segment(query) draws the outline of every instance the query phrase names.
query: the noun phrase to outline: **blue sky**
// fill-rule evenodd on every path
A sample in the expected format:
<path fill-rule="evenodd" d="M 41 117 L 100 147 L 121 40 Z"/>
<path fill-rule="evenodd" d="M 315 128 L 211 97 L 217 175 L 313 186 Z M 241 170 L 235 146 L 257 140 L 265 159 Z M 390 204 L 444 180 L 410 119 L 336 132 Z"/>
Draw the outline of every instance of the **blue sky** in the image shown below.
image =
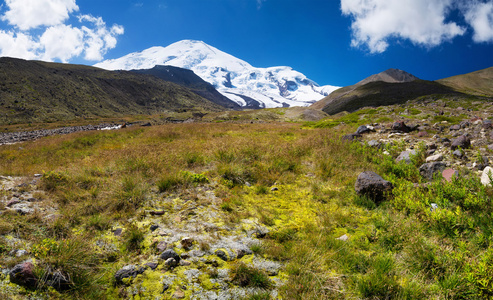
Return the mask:
<path fill-rule="evenodd" d="M 154 46 L 165 46 L 183 39 L 201 40 L 219 49 L 246 61 L 256 67 L 288 65 L 322 85 L 328 84 L 343 86 L 352 84 L 372 74 L 391 68 L 403 69 L 423 79 L 434 80 L 493 66 L 493 0 L 5 0 L 0 9 L 0 55 L 92 65 L 103 59 L 115 58 Z"/>

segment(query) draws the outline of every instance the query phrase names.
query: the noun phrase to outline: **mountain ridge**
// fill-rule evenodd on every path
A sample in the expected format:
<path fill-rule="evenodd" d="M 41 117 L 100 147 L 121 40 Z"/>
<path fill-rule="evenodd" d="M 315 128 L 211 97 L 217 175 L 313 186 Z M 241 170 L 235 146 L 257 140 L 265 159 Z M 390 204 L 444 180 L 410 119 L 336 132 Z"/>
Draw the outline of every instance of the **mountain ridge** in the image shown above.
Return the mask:
<path fill-rule="evenodd" d="M 96 64 L 95 66 L 109 70 L 149 69 L 157 65 L 170 65 L 192 70 L 200 77 L 211 84 L 222 94 L 242 106 L 248 105 L 245 97 L 259 103 L 259 108 L 290 106 L 307 106 L 323 98 L 338 87 L 328 85 L 320 86 L 301 73 L 285 66 L 264 68 L 255 68 L 248 63 L 201 41 L 183 40 L 172 44 L 166 47 L 152 47 L 139 52 L 135 52 L 116 59 L 107 60 Z"/>

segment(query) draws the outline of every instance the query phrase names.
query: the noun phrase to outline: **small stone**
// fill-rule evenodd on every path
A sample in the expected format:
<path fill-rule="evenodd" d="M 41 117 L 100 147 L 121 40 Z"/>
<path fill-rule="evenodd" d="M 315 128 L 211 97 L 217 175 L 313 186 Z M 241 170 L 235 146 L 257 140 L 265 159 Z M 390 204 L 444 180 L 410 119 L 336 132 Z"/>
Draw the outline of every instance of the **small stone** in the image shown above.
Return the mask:
<path fill-rule="evenodd" d="M 441 154 L 435 154 L 437 155 L 430 156 L 426 158 L 426 162 L 431 162 L 442 161 L 443 159 L 443 155 Z"/>
<path fill-rule="evenodd" d="M 405 151 L 401 152 L 399 156 L 396 158 L 396 162 L 400 162 L 402 161 L 406 163 L 407 164 L 411 164 L 411 156 L 417 155 L 415 154 L 418 153 L 414 150 L 409 150 L 411 151 Z"/>
<path fill-rule="evenodd" d="M 362 125 L 358 127 L 355 133 L 360 135 L 365 134 L 371 132 L 371 131 L 367 126 L 363 125 Z"/>
<path fill-rule="evenodd" d="M 453 153 L 454 156 L 458 158 L 462 158 L 464 156 L 463 152 L 459 150 L 455 150 Z"/>
<path fill-rule="evenodd" d="M 453 169 L 444 169 L 446 170 L 442 171 L 442 176 L 446 181 L 451 182 L 459 176 L 459 172 Z"/>
<path fill-rule="evenodd" d="M 181 244 L 184 249 L 188 249 L 192 247 L 193 241 L 193 239 L 189 237 L 184 237 L 183 239 L 182 237 Z"/>
<path fill-rule="evenodd" d="M 113 233 L 115 236 L 121 236 L 123 230 L 122 228 L 118 228 L 114 230 Z"/>
<path fill-rule="evenodd" d="M 277 191 L 280 190 L 276 187 L 273 187 L 272 186 L 271 191 Z"/>
<path fill-rule="evenodd" d="M 382 143 L 381 143 L 378 141 L 374 140 L 370 140 L 369 142 L 368 140 L 368 146 L 375 148 L 379 148 L 378 149 L 382 148 Z"/>
<path fill-rule="evenodd" d="M 165 260 L 165 264 L 169 267 L 175 267 L 179 264 L 178 263 L 175 259 L 170 257 L 171 258 L 169 258 Z"/>
<path fill-rule="evenodd" d="M 167 249 L 169 250 L 165 250 L 160 256 L 160 258 L 166 261 L 167 259 L 171 258 L 175 259 L 175 261 L 179 262 L 180 258 L 178 254 L 173 250 L 171 249 Z"/>
<path fill-rule="evenodd" d="M 123 283 L 123 279 L 128 278 L 133 278 L 137 276 L 138 274 L 142 274 L 145 270 L 144 268 L 135 266 L 136 265 L 127 265 L 122 268 L 115 273 L 114 277 L 116 281 L 117 284 L 121 284 Z"/>
<path fill-rule="evenodd" d="M 461 129 L 461 126 L 459 125 L 452 125 L 450 128 L 451 131 L 456 131 Z"/>
<path fill-rule="evenodd" d="M 154 225 L 156 224 L 150 226 L 151 233 L 152 232 L 159 228 L 159 225 Z"/>
<path fill-rule="evenodd" d="M 156 247 L 156 249 L 160 252 L 162 252 L 166 250 L 167 248 L 167 243 L 165 241 L 161 241 L 161 243 L 160 241 Z"/>
<path fill-rule="evenodd" d="M 11 199 L 11 200 L 7 202 L 6 206 L 9 207 L 10 207 L 21 202 L 18 198 L 15 198 Z"/>
<path fill-rule="evenodd" d="M 431 205 L 430 211 L 433 212 L 437 209 L 438 209 L 438 205 L 435 203 L 431 203 L 430 207 Z"/>
<path fill-rule="evenodd" d="M 161 211 L 153 211 L 149 212 L 150 215 L 155 216 L 160 216 L 165 214 L 165 211 L 163 210 L 159 210 Z"/>
<path fill-rule="evenodd" d="M 493 177 L 493 168 L 488 166 L 489 167 L 484 168 L 483 172 L 482 173 L 481 180 L 482 184 L 486 186 L 491 185 L 491 180 Z"/>
<path fill-rule="evenodd" d="M 338 238 L 336 238 L 337 240 L 346 241 L 349 239 L 349 236 L 348 236 L 345 234 L 343 235 Z"/>
<path fill-rule="evenodd" d="M 418 131 L 418 137 L 422 138 L 423 137 L 427 137 L 429 135 L 428 132 L 424 131 L 420 131 L 419 133 Z"/>
<path fill-rule="evenodd" d="M 180 289 L 177 289 L 173 295 L 172 297 L 176 299 L 181 299 L 185 298 L 185 292 Z"/>
<path fill-rule="evenodd" d="M 191 262 L 187 260 L 182 259 L 179 264 L 182 266 L 190 266 L 191 264 Z"/>
<path fill-rule="evenodd" d="M 407 133 L 411 131 L 409 127 L 402 121 L 397 121 L 399 122 L 394 122 L 391 127 L 391 130 L 404 133 Z"/>
<path fill-rule="evenodd" d="M 158 267 L 158 263 L 153 262 L 149 262 L 144 265 L 147 266 L 153 270 L 154 270 Z"/>
<path fill-rule="evenodd" d="M 227 252 L 223 250 L 219 249 L 220 250 L 216 250 L 215 253 L 218 257 L 225 261 L 228 261 L 229 260 L 229 256 Z"/>

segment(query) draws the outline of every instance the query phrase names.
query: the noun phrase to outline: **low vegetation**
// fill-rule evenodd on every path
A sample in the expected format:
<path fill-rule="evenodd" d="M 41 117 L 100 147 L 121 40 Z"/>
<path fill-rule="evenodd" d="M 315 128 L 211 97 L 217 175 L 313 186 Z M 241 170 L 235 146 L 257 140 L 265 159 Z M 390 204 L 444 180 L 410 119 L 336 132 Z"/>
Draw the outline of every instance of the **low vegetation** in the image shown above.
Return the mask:
<path fill-rule="evenodd" d="M 492 188 L 483 186 L 477 177 L 467 176 L 447 183 L 437 178 L 430 184 L 417 187 L 413 183 L 425 183 L 418 169 L 424 158 L 424 147 L 419 149 L 411 164 L 396 163 L 394 159 L 406 145 L 397 143 L 380 150 L 360 143 L 342 142 L 341 136 L 353 131 L 358 125 L 392 120 L 395 112 L 409 119 L 430 113 L 419 107 L 406 111 L 404 107 L 359 110 L 355 113 L 308 124 L 290 123 L 241 124 L 230 123 L 172 124 L 149 127 L 134 127 L 108 132 L 85 132 L 0 147 L 0 175 L 30 177 L 34 174 L 42 174 L 35 186 L 40 205 L 34 213 L 22 215 L 2 207 L 0 218 L 0 267 L 6 270 L 25 260 L 9 254 L 16 247 L 26 249 L 35 260 L 35 275 L 47 279 L 57 269 L 69 279 L 64 289 L 54 288 L 49 280 L 40 280 L 35 291 L 8 283 L 7 276 L 0 274 L 0 295 L 20 299 L 26 295 L 52 299 L 153 299 L 157 297 L 191 297 L 191 290 L 183 282 L 188 268 L 183 264 L 173 270 L 159 268 L 118 284 L 114 280 L 115 272 L 127 264 L 139 264 L 157 253 L 157 246 L 149 232 L 149 214 L 162 209 L 165 215 L 154 219 L 171 227 L 198 214 L 186 205 L 193 205 L 198 210 L 218 206 L 214 227 L 237 228 L 252 223 L 260 230 L 255 235 L 261 243 L 250 245 L 251 254 L 233 260 L 224 250 L 224 259 L 192 264 L 201 274 L 196 281 L 205 291 L 219 292 L 217 281 L 226 269 L 229 288 L 243 288 L 249 291 L 244 299 L 403 299 L 486 299 L 493 296 L 493 232 L 490 227 L 493 221 Z M 359 173 L 368 170 L 374 171 L 395 185 L 392 197 L 377 205 L 371 200 L 355 193 L 354 184 Z M 213 241 L 205 239 L 193 242 L 195 249 L 210 253 Z M 254 262 L 258 260 L 282 265 L 278 273 L 260 268 Z M 18 188 L 2 191 L 5 205 Z M 174 276 L 181 284 L 163 282 L 163 276 Z M 178 242 L 168 247 L 181 253 L 185 252 Z M 121 236 L 113 234 L 117 228 L 124 228 Z M 430 209 L 434 202 L 440 209 Z M 204 196 L 214 194 L 213 200 Z"/>

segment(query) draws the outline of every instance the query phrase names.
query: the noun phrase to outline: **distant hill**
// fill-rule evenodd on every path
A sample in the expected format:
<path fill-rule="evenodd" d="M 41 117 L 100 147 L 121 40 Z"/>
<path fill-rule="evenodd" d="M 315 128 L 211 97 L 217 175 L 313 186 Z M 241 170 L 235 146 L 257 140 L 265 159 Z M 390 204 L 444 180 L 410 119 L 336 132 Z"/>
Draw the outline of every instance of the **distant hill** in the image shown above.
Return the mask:
<path fill-rule="evenodd" d="M 373 75 L 351 86 L 344 87 L 335 91 L 328 96 L 312 105 L 312 108 L 320 109 L 329 114 L 335 114 L 344 111 L 354 111 L 360 108 L 368 106 L 379 106 L 403 103 L 409 100 L 426 95 L 443 94 L 447 94 L 460 95 L 461 93 L 446 85 L 436 82 L 421 80 L 413 75 L 401 70 L 395 69 L 390 69 L 381 73 Z"/>
<path fill-rule="evenodd" d="M 221 94 L 209 83 L 205 81 L 194 73 L 193 71 L 187 69 L 171 66 L 158 65 L 150 69 L 130 70 L 133 72 L 144 74 L 152 75 L 166 81 L 172 82 L 190 89 L 197 94 L 215 103 L 227 108 L 234 109 L 241 109 L 240 105 Z"/>
<path fill-rule="evenodd" d="M 45 122 L 88 117 L 109 117 L 140 114 L 151 114 L 169 111 L 199 110 L 214 111 L 220 111 L 226 109 L 214 103 L 179 85 L 159 79 L 154 76 L 125 71 L 109 71 L 89 66 L 31 61 L 4 57 L 0 59 L 0 124 L 35 122 Z"/>
<path fill-rule="evenodd" d="M 466 74 L 451 77 L 439 80 L 436 81 L 439 83 L 448 86 L 460 92 L 478 96 L 493 97 L 493 67 L 485 69 Z"/>

